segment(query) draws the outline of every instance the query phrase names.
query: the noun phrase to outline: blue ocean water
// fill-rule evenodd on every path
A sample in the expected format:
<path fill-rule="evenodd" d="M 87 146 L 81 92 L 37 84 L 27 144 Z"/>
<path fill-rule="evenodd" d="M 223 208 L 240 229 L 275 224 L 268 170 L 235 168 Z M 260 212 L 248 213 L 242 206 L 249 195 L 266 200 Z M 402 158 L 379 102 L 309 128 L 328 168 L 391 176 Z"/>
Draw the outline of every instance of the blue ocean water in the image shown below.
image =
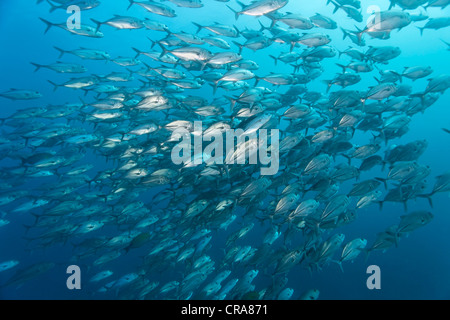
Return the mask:
<path fill-rule="evenodd" d="M 44 97 L 36 100 L 16 101 L 1 98 L 0 118 L 7 118 L 20 109 L 80 102 L 80 97 L 88 102 L 96 98 L 94 94 L 62 87 L 55 91 L 48 79 L 60 85 L 71 77 L 44 68 L 36 72 L 30 62 L 48 64 L 60 61 L 83 64 L 90 74 L 104 75 L 114 71 L 123 72 L 124 68 L 110 62 L 82 60 L 67 53 L 61 60 L 55 46 L 69 51 L 81 47 L 107 50 L 112 57 L 134 57 L 133 47 L 150 52 L 150 39 L 157 41 L 165 37 L 166 33 L 147 30 L 118 30 L 105 25 L 100 28 L 105 35 L 102 39 L 77 36 L 54 26 L 44 35 L 45 27 L 39 17 L 58 23 L 65 23 L 69 15 L 63 9 L 49 13 L 49 5 L 45 2 L 39 4 L 23 0 L 5 0 L 0 3 L 0 68 L 1 72 L 0 93 L 14 88 L 40 91 Z M 433 209 L 425 198 L 408 201 L 408 212 L 423 210 L 431 211 L 435 217 L 430 224 L 413 232 L 385 252 L 373 251 L 366 260 L 362 254 L 352 263 L 343 263 L 344 273 L 333 262 L 318 271 L 311 272 L 301 266 L 295 266 L 287 275 L 288 280 L 286 287 L 294 289 L 293 299 L 308 289 L 320 290 L 320 299 L 450 299 L 450 258 L 449 253 L 450 200 L 448 192 L 433 195 Z M 129 252 L 101 268 L 92 266 L 92 259 L 81 259 L 76 256 L 73 244 L 94 234 L 74 238 L 42 247 L 29 240 L 24 225 L 33 225 L 34 219 L 30 212 L 12 212 L 19 205 L 14 203 L 0 208 L 11 223 L 0 228 L 0 261 L 18 260 L 20 265 L 0 273 L 0 285 L 7 282 L 17 270 L 44 261 L 56 263 L 51 270 L 17 286 L 0 287 L 0 299 L 113 299 L 120 297 L 116 289 L 97 292 L 103 285 L 141 268 L 142 259 L 152 248 L 148 245 Z M 422 37 L 416 26 L 423 26 L 425 21 L 415 22 L 401 30 L 393 30 L 389 40 L 373 39 L 365 35 L 367 46 L 358 49 L 366 50 L 371 46 L 398 46 L 401 50 L 401 55 L 385 64 L 376 65 L 381 69 L 402 72 L 404 67 L 429 66 L 434 70 L 432 76 L 414 81 L 405 78 L 402 82 L 411 85 L 414 93 L 424 92 L 430 77 L 450 73 L 448 46 L 441 40 L 450 41 L 449 29 L 425 30 Z M 266 17 L 255 18 L 243 15 L 236 21 L 233 13 L 225 6 L 240 7 L 234 0 L 225 3 L 211 0 L 203 0 L 203 8 L 188 8 L 178 7 L 167 1 L 163 3 L 175 9 L 178 17 L 170 18 L 149 13 L 135 4 L 127 12 L 128 0 L 103 1 L 99 7 L 81 13 L 82 23 L 93 25 L 90 19 L 105 21 L 115 14 L 132 16 L 141 19 L 149 18 L 165 23 L 172 32 L 195 33 L 197 28 L 191 22 L 207 25 L 217 22 L 243 29 L 260 29 L 258 20 L 268 27 L 271 21 Z M 418 140 L 428 140 L 428 147 L 418 162 L 431 168 L 431 173 L 427 178 L 427 190 L 431 193 L 436 177 L 448 171 L 450 160 L 450 135 L 441 128 L 450 128 L 449 91 L 440 96 L 439 100 L 424 112 L 413 115 L 408 133 L 400 138 L 388 141 L 388 145 L 399 145 Z M 359 211 L 356 221 L 335 230 L 346 235 L 345 243 L 358 237 L 367 239 L 369 245 L 374 242 L 378 233 L 399 222 L 404 212 L 403 204 L 386 202 L 381 211 L 376 203 Z M 373 1 L 361 0 L 364 23 L 357 23 L 340 10 L 333 14 L 334 6 L 321 0 L 307 2 L 292 0 L 279 12 L 296 12 L 308 18 L 317 12 L 333 18 L 343 29 L 363 28 L 372 11 Z M 289 45 L 276 43 L 268 48 L 254 52 L 244 47 L 242 55 L 258 63 L 261 69 L 254 71 L 259 76 L 275 73 L 292 73 L 292 66 L 279 62 L 276 67 L 270 57 L 289 50 Z M 241 217 L 245 209 L 239 207 L 236 213 L 240 218 L 225 231 L 213 231 L 211 246 L 206 252 L 219 268 L 228 235 L 245 225 Z M 336 63 L 350 63 L 350 57 L 325 59 L 322 63 L 323 74 L 306 85 L 308 91 L 326 92 L 326 85 L 321 81 L 331 79 L 342 70 Z M 156 292 L 166 283 L 175 280 L 181 282 L 185 274 L 184 265 L 175 264 L 162 270 L 153 269 L 145 275 L 149 280 L 160 282 Z M 42 190 L 62 182 L 55 177 L 27 179 L 26 183 L 15 186 L 16 190 Z M 259 247 L 269 222 L 254 221 L 256 227 L 238 244 Z M 82 290 L 68 290 L 66 286 L 66 268 L 73 264 L 80 265 L 82 272 Z M 355 45 L 348 39 L 344 39 L 339 28 L 335 30 L 319 29 L 332 39 L 330 45 L 341 51 Z M 381 290 L 369 290 L 366 285 L 367 269 L 371 265 L 378 265 L 381 270 Z M 95 167 L 87 174 L 92 177 L 107 166 L 115 166 L 89 151 L 80 163 L 91 163 Z M 257 292 L 269 287 L 273 281 L 263 266 L 253 283 Z M 350 89 L 364 90 L 378 83 L 372 78 L 379 75 L 376 71 L 362 75 L 362 81 Z M 200 89 L 186 90 L 184 94 L 201 96 L 210 101 L 214 98 L 211 87 L 206 85 Z M 113 270 L 114 275 L 99 284 L 88 283 L 88 278 L 105 269 Z M 96 231 L 95 236 L 115 237 L 121 229 L 113 224 Z M 427 12 L 431 18 L 450 17 L 450 9 L 428 8 Z M 367 144 L 373 135 L 356 131 L 352 144 Z M 361 174 L 361 180 L 386 176 L 386 170 L 375 169 Z M 238 265 L 232 267 L 232 274 L 228 279 L 241 277 L 250 269 Z M 1 168 L 4 174 L 16 161 L 2 155 Z M 140 198 L 145 204 L 160 188 L 140 194 Z M 389 1 L 383 0 L 375 3 L 383 11 L 389 9 Z M 342 183 L 340 194 L 350 189 L 355 180 Z M 154 67 L 161 65 L 141 55 L 142 60 Z M 198 289 L 199 293 L 214 277 L 214 272 Z M 139 87 L 141 83 L 135 80 L 125 85 L 131 87 Z M 8 128 L 2 127 L 2 138 L 8 138 Z M 270 83 L 262 81 L 258 84 L 276 90 Z M 277 247 L 283 247 L 282 237 L 273 244 Z M 167 296 L 155 294 L 154 299 L 163 299 Z M 229 93 L 219 90 L 215 97 Z M 205 36 L 209 33 L 203 29 L 199 35 Z M 420 8 L 410 13 L 426 12 Z M 87 128 L 93 128 L 88 124 L 79 124 Z M 334 85 L 332 91 L 341 89 Z M 232 50 L 237 51 L 237 47 L 232 45 Z M 141 67 L 130 67 L 136 71 Z M 242 37 L 236 40 L 243 43 Z"/>

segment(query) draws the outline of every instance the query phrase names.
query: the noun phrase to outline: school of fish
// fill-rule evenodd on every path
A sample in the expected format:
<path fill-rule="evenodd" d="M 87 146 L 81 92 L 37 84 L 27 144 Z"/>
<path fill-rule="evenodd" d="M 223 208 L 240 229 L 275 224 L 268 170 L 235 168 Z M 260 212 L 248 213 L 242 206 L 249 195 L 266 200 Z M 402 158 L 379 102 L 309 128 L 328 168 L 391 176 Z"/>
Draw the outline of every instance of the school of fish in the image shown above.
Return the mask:
<path fill-rule="evenodd" d="M 55 62 L 30 61 L 33 73 L 48 69 L 67 76 L 66 82 L 47 81 L 54 90 L 80 93 L 78 99 L 63 105 L 39 105 L 42 93 L 27 89 L 0 89 L 2 103 L 36 99 L 35 107 L 20 109 L 1 121 L 0 155 L 14 164 L 1 169 L 0 230 L 11 227 L 17 214 L 30 218 L 23 228 L 23 235 L 37 262 L 26 266 L 14 257 L 0 263 L 0 274 L 9 274 L 0 287 L 19 287 L 52 270 L 60 262 L 40 259 L 39 251 L 59 245 L 73 253 L 70 263 L 88 267 L 84 288 L 93 298 L 140 299 L 256 299 L 264 300 L 319 299 L 319 290 L 305 287 L 301 293 L 289 286 L 289 275 L 304 268 L 313 273 L 338 266 L 344 270 L 346 263 L 401 245 L 405 236 L 433 221 L 433 195 L 450 191 L 450 171 L 430 178 L 431 169 L 419 161 L 429 145 L 425 139 L 398 145 L 395 140 L 407 134 L 416 114 L 426 112 L 450 86 L 450 76 L 425 65 L 405 66 L 404 70 L 389 70 L 389 62 L 402 56 L 401 47 L 372 45 L 373 39 L 389 39 L 392 32 L 415 27 L 419 36 L 450 26 L 450 17 L 433 18 L 427 14 L 429 7 L 446 9 L 449 0 L 390 0 L 391 5 L 364 23 L 360 0 L 321 0 L 324 7 L 332 6 L 335 14 L 354 20 L 355 30 L 343 29 L 333 17 L 318 13 L 310 18 L 302 15 L 303 0 L 296 12 L 284 12 L 285 7 L 296 0 L 262 0 L 250 1 L 220 0 L 116 1 L 123 9 L 107 20 L 83 19 L 80 28 L 69 28 L 65 21 L 51 20 L 52 13 L 74 5 L 92 16 L 106 4 L 97 0 L 38 0 L 36 5 L 50 9 L 49 17 L 42 17 L 42 34 L 65 31 L 71 37 L 109 38 L 118 30 L 149 30 L 148 47 L 130 46 L 128 57 L 115 57 L 105 48 L 86 48 L 55 42 Z M 258 165 L 237 165 L 187 162 L 176 166 L 170 155 L 177 142 L 171 133 L 182 128 L 194 135 L 194 121 L 202 121 L 204 135 L 224 134 L 229 128 L 257 132 L 262 129 L 280 129 L 279 173 L 263 176 Z M 402 212 L 397 224 L 379 232 L 373 244 L 364 238 L 348 239 L 339 228 L 355 222 L 361 209 L 377 205 L 382 211 L 386 202 L 401 203 Z M 222 24 L 218 14 L 209 25 L 193 21 L 189 33 L 163 21 L 190 19 L 176 14 L 179 7 L 197 10 L 213 3 L 223 3 L 222 15 L 234 18 L 236 25 Z M 120 68 L 108 74 L 97 74 L 82 64 L 87 60 Z M 124 262 L 133 251 L 141 258 L 127 273 L 117 273 L 114 265 Z M 342 71 L 332 79 L 323 77 L 323 61 L 333 61 Z M 328 31 L 341 29 L 348 48 L 336 48 Z M 273 65 L 260 67 L 260 62 L 245 57 L 251 51 L 270 59 Z M 429 211 L 417 211 L 407 205 L 416 198 L 429 203 Z M 430 79 L 420 92 L 412 90 L 412 80 Z M 259 21 L 259 29 L 245 28 L 245 18 Z M 359 179 L 374 170 L 382 170 L 384 176 Z M 364 134 L 370 136 L 366 144 L 355 143 L 354 138 Z M 239 152 L 251 151 L 245 140 L 236 147 Z M 321 82 L 323 92 L 309 90 L 312 83 Z M 373 80 L 370 88 L 358 84 L 367 77 Z M 140 10 L 146 18 L 140 19 L 128 14 Z M 257 279 L 269 279 L 269 285 L 261 287 Z M 421 15 L 411 12 L 421 8 Z"/>

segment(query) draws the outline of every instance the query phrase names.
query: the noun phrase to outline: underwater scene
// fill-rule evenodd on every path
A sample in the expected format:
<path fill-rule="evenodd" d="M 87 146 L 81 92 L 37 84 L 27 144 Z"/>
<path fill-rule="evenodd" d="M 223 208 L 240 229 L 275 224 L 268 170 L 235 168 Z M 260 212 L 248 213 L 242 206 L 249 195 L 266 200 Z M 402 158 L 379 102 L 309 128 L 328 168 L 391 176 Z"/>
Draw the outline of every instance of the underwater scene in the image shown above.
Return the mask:
<path fill-rule="evenodd" d="M 1 0 L 0 5 L 0 127 L 0 300 L 21 300 L 407 300 L 450 299 L 450 95 L 450 0 L 160 0 L 150 1 L 118 0 Z"/>

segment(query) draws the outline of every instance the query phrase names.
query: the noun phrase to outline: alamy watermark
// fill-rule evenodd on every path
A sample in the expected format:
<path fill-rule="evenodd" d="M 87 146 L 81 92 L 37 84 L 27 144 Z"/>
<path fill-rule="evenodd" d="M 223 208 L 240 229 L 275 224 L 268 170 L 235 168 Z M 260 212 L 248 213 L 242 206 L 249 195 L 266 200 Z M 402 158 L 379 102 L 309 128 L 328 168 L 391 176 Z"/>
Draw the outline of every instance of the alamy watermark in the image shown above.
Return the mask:
<path fill-rule="evenodd" d="M 67 268 L 66 272 L 67 274 L 71 274 L 68 278 L 66 282 L 66 285 L 69 290 L 81 290 L 81 270 L 79 266 L 75 265 L 72 265 Z"/>
<path fill-rule="evenodd" d="M 80 29 L 81 29 L 81 10 L 79 6 L 75 5 L 72 5 L 67 8 L 67 12 L 68 14 L 72 14 L 67 20 L 67 27 L 69 30 Z"/>
<path fill-rule="evenodd" d="M 367 268 L 367 274 L 371 274 L 368 278 L 366 284 L 368 289 L 371 290 L 375 290 L 373 289 L 380 290 L 381 288 L 381 270 L 379 266 L 375 265 L 372 265 Z"/>
<path fill-rule="evenodd" d="M 270 147 L 269 140 L 268 130 L 264 129 L 243 131 L 243 129 L 217 129 L 203 132 L 202 121 L 194 121 L 193 132 L 184 127 L 178 128 L 172 132 L 172 136 L 170 140 L 180 142 L 172 149 L 171 158 L 174 164 L 178 165 L 183 164 L 187 166 L 195 166 L 204 163 L 207 165 L 219 164 L 217 165 L 242 165 L 246 164 L 255 165 L 263 165 L 260 169 L 261 175 L 274 175 L 278 173 L 279 169 L 279 129 L 270 129 Z M 202 142 L 210 142 L 205 148 Z M 225 139 L 225 153 L 224 150 L 224 137 Z"/>

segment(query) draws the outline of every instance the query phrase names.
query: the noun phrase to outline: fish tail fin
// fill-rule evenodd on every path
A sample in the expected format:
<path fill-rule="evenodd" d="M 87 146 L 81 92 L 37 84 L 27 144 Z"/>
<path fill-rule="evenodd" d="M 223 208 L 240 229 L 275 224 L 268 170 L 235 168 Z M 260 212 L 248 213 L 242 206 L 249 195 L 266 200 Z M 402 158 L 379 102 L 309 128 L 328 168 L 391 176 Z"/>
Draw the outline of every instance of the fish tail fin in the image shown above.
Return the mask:
<path fill-rule="evenodd" d="M 201 63 L 200 71 L 203 71 L 207 64 L 208 64 L 207 60 L 205 63 L 205 61 Z"/>
<path fill-rule="evenodd" d="M 291 64 L 291 65 L 294 69 L 294 73 L 297 73 L 302 66 L 301 64 Z"/>
<path fill-rule="evenodd" d="M 376 80 L 378 84 L 381 84 L 383 82 L 381 80 L 374 76 L 373 78 Z"/>
<path fill-rule="evenodd" d="M 365 255 L 365 262 L 367 262 L 371 251 L 371 249 L 361 249 L 362 253 L 363 251 Z"/>
<path fill-rule="evenodd" d="M 142 53 L 143 52 L 138 49 L 133 47 L 132 46 L 132 51 L 133 49 L 136 53 L 135 59 L 139 57 Z"/>
<path fill-rule="evenodd" d="M 261 32 L 265 30 L 270 29 L 268 27 L 264 26 L 260 20 L 258 20 L 259 23 L 261 27 L 259 31 Z"/>
<path fill-rule="evenodd" d="M 95 19 L 91 18 L 91 20 L 96 26 L 95 32 L 99 32 L 98 31 L 103 23 L 104 22 L 101 22 Z"/>
<path fill-rule="evenodd" d="M 45 29 L 44 34 L 46 34 L 51 28 L 51 27 L 55 26 L 55 24 L 46 20 L 42 18 L 39 18 L 40 20 L 46 24 L 46 31 Z"/>
<path fill-rule="evenodd" d="M 239 47 L 239 54 L 241 54 L 244 46 L 241 44 L 235 41 L 232 41 L 235 45 Z"/>
<path fill-rule="evenodd" d="M 259 82 L 262 78 L 261 78 L 257 76 L 255 76 L 255 82 L 254 86 L 256 87 L 257 86 Z"/>
<path fill-rule="evenodd" d="M 147 37 L 147 38 L 151 43 L 151 48 L 153 48 L 156 44 L 157 42 L 152 40 L 150 37 Z"/>
<path fill-rule="evenodd" d="M 381 166 L 381 171 L 384 171 L 386 167 L 386 163 L 387 164 L 389 163 L 387 162 L 383 160 L 382 160 L 381 164 L 382 168 Z M 387 146 L 387 142 L 386 140 L 386 144 Z"/>
<path fill-rule="evenodd" d="M 425 95 L 429 92 L 424 91 L 426 92 L 421 93 L 417 93 L 409 95 L 412 97 L 417 97 L 421 99 L 421 103 L 424 104 Z"/>
<path fill-rule="evenodd" d="M 426 198 L 428 201 L 431 208 L 435 207 L 433 206 L 432 197 L 434 193 L 433 192 L 429 194 L 419 194 L 418 197 L 422 198 Z"/>
<path fill-rule="evenodd" d="M 450 130 L 445 128 L 442 128 L 443 131 L 450 134 Z"/>
<path fill-rule="evenodd" d="M 196 35 L 197 34 L 202 30 L 203 26 L 195 22 L 191 22 L 197 27 Z"/>
<path fill-rule="evenodd" d="M 41 216 L 35 213 L 31 212 L 30 213 L 34 218 L 35 216 L 35 220 L 34 224 L 36 224 Z"/>
<path fill-rule="evenodd" d="M 345 158 L 347 158 L 349 166 L 350 164 L 351 166 L 351 163 L 352 157 L 349 156 L 345 154 L 343 154 L 341 155 Z M 335 130 L 334 127 L 333 129 Z"/>
<path fill-rule="evenodd" d="M 135 5 L 135 1 L 133 0 L 129 0 L 129 7 L 128 5 L 127 10 L 129 10 L 134 3 Z"/>
<path fill-rule="evenodd" d="M 160 43 L 157 44 L 161 47 L 162 51 L 160 57 L 164 56 L 165 55 L 170 51 L 166 48 Z"/>
<path fill-rule="evenodd" d="M 237 27 L 236 25 L 233 25 L 233 28 L 236 30 L 238 38 L 240 36 L 241 32 Z"/>
<path fill-rule="evenodd" d="M 237 2 L 239 6 L 240 4 L 241 8 L 247 7 L 245 6 L 248 6 L 240 1 L 236 0 L 236 4 Z"/>
<path fill-rule="evenodd" d="M 433 203 L 431 196 L 433 194 L 431 194 L 427 196 L 427 199 L 431 208 L 434 208 Z"/>
<path fill-rule="evenodd" d="M 348 33 L 347 30 L 343 29 L 345 28 L 340 27 L 340 28 L 343 33 L 343 40 L 344 40 L 348 37 Z"/>
<path fill-rule="evenodd" d="M 60 52 L 60 54 L 58 58 L 58 59 L 62 58 L 64 54 L 68 52 L 68 51 L 62 49 L 58 47 L 54 46 L 55 49 Z"/>
<path fill-rule="evenodd" d="M 238 20 L 240 14 L 239 12 L 235 10 L 231 7 L 228 5 L 227 6 L 235 15 L 235 20 Z M 242 5 L 241 3 L 237 1 L 238 3 Z"/>
<path fill-rule="evenodd" d="M 85 107 L 88 105 L 81 97 L 78 97 L 84 108 Z"/>
<path fill-rule="evenodd" d="M 142 62 L 147 69 L 149 71 L 154 69 L 151 67 L 151 66 L 144 62 Z M 126 69 L 130 72 L 130 75 L 134 73 L 134 71 L 130 69 Z"/>
<path fill-rule="evenodd" d="M 357 36 L 358 40 L 358 45 L 363 46 L 362 39 L 363 41 L 362 37 L 365 32 L 367 32 L 367 29 L 361 29 L 356 26 L 355 25 L 356 31 L 351 31 L 349 32 Z M 348 36 L 348 32 L 346 31 L 344 32 L 347 32 L 347 36 Z"/>
<path fill-rule="evenodd" d="M 347 68 L 348 67 L 341 64 L 339 64 L 337 63 L 336 65 L 343 69 L 343 73 L 345 73 Z"/>
<path fill-rule="evenodd" d="M 29 229 L 33 227 L 33 225 L 29 225 L 23 224 L 23 227 L 26 229 L 25 234 L 26 236 L 28 233 Z"/>
<path fill-rule="evenodd" d="M 270 19 L 271 19 L 271 23 L 269 28 L 266 29 L 268 29 L 272 28 L 276 25 L 277 21 L 277 18 L 272 15 L 269 14 L 265 16 Z"/>
<path fill-rule="evenodd" d="M 47 3 L 51 6 L 49 10 L 50 13 L 54 12 L 54 11 L 63 7 L 64 6 L 59 6 L 52 3 L 48 0 L 47 1 Z"/>
<path fill-rule="evenodd" d="M 215 95 L 217 91 L 218 85 L 218 81 L 216 81 L 215 83 L 214 81 L 213 90 L 213 95 Z"/>
<path fill-rule="evenodd" d="M 343 274 L 344 272 L 343 265 L 342 264 L 342 260 L 341 262 L 340 260 L 338 264 L 342 272 Z"/>
<path fill-rule="evenodd" d="M 360 31 L 362 32 L 355 33 L 358 39 L 358 45 L 363 46 L 364 46 L 363 42 L 361 41 L 363 41 L 362 36 L 363 35 L 365 31 Z"/>
<path fill-rule="evenodd" d="M 423 36 L 423 32 L 425 28 L 423 27 L 417 27 L 420 31 L 420 35 Z"/>
<path fill-rule="evenodd" d="M 273 55 L 269 55 L 269 57 L 273 59 L 276 67 L 278 59 L 279 58 L 277 58 L 274 56 Z"/>
<path fill-rule="evenodd" d="M 325 92 L 329 93 L 330 90 L 333 84 L 332 85 L 332 80 L 323 80 L 321 81 L 327 85 L 327 91 Z"/>
<path fill-rule="evenodd" d="M 403 200 L 404 211 L 407 212 L 408 211 L 407 200 L 405 200 L 404 202 Z"/>
<path fill-rule="evenodd" d="M 231 108 L 231 112 L 232 111 L 237 101 L 235 98 L 228 96 L 223 96 L 230 101 L 231 106 L 230 110 Z"/>
<path fill-rule="evenodd" d="M 393 71 L 392 72 L 393 74 L 399 77 L 400 84 L 401 83 L 403 82 L 403 75 L 397 72 Z M 415 78 L 414 82 L 416 80 Z"/>
<path fill-rule="evenodd" d="M 141 82 L 143 87 L 147 86 L 147 85 L 151 84 L 151 81 L 147 81 L 140 79 L 137 80 Z"/>
<path fill-rule="evenodd" d="M 343 274 L 344 272 L 344 270 L 342 265 L 342 261 L 338 260 L 331 260 L 331 262 L 333 262 L 337 264 L 342 272 Z"/>
<path fill-rule="evenodd" d="M 42 65 L 35 63 L 31 62 L 32 65 L 36 67 L 36 68 L 34 72 L 37 72 L 39 70 L 41 70 L 39 69 L 45 66 L 43 65 Z"/>
<path fill-rule="evenodd" d="M 388 189 L 387 184 L 387 179 L 376 177 L 375 180 L 382 182 L 384 185 L 386 191 Z"/>
<path fill-rule="evenodd" d="M 297 43 L 293 41 L 292 43 L 291 41 L 290 52 L 292 52 L 294 48 Z"/>
<path fill-rule="evenodd" d="M 331 0 L 329 0 L 327 4 L 332 3 L 335 7 L 333 11 L 333 14 L 337 12 L 340 7 L 339 4 Z"/>
<path fill-rule="evenodd" d="M 88 96 L 86 95 L 91 91 L 89 89 L 85 88 L 81 88 L 82 91 L 83 89 L 84 93 L 85 91 L 84 96 Z"/>
<path fill-rule="evenodd" d="M 48 82 L 54 86 L 54 91 L 56 91 L 58 89 L 59 85 L 55 83 L 50 80 L 47 80 Z"/>
<path fill-rule="evenodd" d="M 397 229 L 394 233 L 394 243 L 396 248 L 398 248 L 398 244 L 401 234 L 401 232 Z"/>
<path fill-rule="evenodd" d="M 173 33 L 168 29 L 167 29 L 163 31 L 167 33 L 167 37 L 165 38 L 167 38 L 173 35 Z"/>
<path fill-rule="evenodd" d="M 383 207 L 384 201 L 377 201 L 377 202 L 379 205 L 379 210 L 382 211 Z"/>

